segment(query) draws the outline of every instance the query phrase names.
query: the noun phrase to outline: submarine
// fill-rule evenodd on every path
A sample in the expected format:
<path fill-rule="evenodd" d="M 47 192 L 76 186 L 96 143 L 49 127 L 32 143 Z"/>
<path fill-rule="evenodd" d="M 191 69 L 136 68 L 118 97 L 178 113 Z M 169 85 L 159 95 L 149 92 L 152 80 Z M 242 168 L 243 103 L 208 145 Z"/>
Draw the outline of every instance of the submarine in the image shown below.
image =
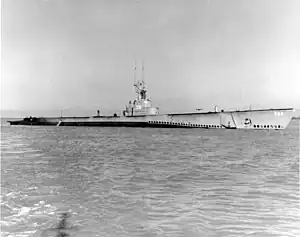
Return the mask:
<path fill-rule="evenodd" d="M 233 110 L 229 111 L 219 110 L 216 105 L 214 111 L 206 112 L 199 110 L 195 112 L 183 113 L 177 113 L 159 114 L 159 108 L 152 105 L 152 101 L 147 95 L 147 88 L 144 79 L 136 81 L 134 75 L 134 86 L 136 93 L 136 98 L 132 101 L 130 100 L 120 115 L 116 113 L 110 116 L 105 116 L 101 115 L 98 109 L 96 116 L 76 117 L 27 117 L 21 120 L 15 121 L 8 121 L 10 125 L 41 126 L 78 126 L 101 127 L 137 127 L 160 128 L 179 128 L 202 129 L 242 129 L 277 130 L 286 129 L 292 119 L 295 109 L 291 108 L 246 110 Z"/>

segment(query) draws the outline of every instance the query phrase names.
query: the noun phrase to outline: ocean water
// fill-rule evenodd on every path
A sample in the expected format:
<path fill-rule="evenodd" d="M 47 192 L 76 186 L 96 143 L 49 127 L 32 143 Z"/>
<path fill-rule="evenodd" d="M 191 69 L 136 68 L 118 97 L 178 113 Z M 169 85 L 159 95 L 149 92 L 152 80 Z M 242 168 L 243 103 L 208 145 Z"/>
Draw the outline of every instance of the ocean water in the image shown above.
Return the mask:
<path fill-rule="evenodd" d="M 12 127 L 2 123 L 1 136 L 1 236 L 57 236 L 57 232 L 51 228 L 57 225 L 60 212 L 70 212 L 69 224 L 76 228 L 69 231 L 70 236 L 150 236 L 198 236 L 300 236 L 299 175 L 299 120 L 294 120 L 286 130 L 278 131 L 263 131 L 183 129 L 114 128 L 60 127 Z"/>

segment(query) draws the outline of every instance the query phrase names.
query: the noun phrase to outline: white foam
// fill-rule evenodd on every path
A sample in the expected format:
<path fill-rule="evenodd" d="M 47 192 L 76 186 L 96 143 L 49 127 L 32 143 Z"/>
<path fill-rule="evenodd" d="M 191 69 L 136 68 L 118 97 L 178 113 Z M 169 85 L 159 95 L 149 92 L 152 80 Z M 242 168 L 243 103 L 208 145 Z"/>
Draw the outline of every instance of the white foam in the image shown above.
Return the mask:
<path fill-rule="evenodd" d="M 27 207 L 22 207 L 18 214 L 18 216 L 21 216 L 28 215 L 31 210 L 31 208 Z"/>

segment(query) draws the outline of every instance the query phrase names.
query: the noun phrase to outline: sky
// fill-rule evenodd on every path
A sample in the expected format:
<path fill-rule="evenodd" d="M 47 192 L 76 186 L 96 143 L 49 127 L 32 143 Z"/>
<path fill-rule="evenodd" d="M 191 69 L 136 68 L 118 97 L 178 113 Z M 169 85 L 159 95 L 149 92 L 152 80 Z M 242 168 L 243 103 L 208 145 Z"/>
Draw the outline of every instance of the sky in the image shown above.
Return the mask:
<path fill-rule="evenodd" d="M 289 107 L 300 108 L 300 0 L 187 0 L 125 0 L 2 0 L 1 13 L 1 111 L 22 115 L 47 116 L 60 115 L 60 109 L 66 115 L 75 116 L 94 115 L 98 108 L 104 113 L 120 112 L 130 100 L 135 98 L 133 83 L 133 64 L 137 62 L 137 76 L 141 78 L 141 66 L 144 61 L 144 77 L 148 87 L 148 95 L 152 98 L 154 106 L 160 107 L 161 112 L 191 112 L 198 108 L 212 111 L 214 104 L 224 109 L 245 108 L 270 108 Z"/>

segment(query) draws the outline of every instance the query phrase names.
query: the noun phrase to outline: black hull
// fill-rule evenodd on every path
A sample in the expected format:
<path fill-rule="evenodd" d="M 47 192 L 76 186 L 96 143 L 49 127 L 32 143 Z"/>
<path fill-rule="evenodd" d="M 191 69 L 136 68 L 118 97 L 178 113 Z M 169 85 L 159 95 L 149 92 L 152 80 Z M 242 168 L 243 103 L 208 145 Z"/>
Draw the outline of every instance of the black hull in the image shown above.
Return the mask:
<path fill-rule="evenodd" d="M 181 125 L 167 124 L 163 124 L 143 122 L 123 122 L 119 121 L 113 122 L 115 121 L 109 122 L 105 122 L 107 121 L 103 122 L 61 122 L 59 126 L 73 126 L 96 127 L 132 127 L 151 128 L 201 128 L 187 125 Z"/>
<path fill-rule="evenodd" d="M 130 122 L 114 121 L 88 122 L 62 122 L 58 123 L 48 122 L 35 122 L 15 121 L 7 121 L 12 125 L 34 126 L 72 126 L 81 127 L 79 126 L 86 127 L 131 127 L 152 128 L 188 128 L 190 129 L 195 128 L 210 129 L 214 127 L 204 127 L 206 126 L 198 127 L 187 124 L 185 125 L 180 125 L 159 123 L 137 122 Z"/>
<path fill-rule="evenodd" d="M 54 126 L 57 124 L 46 122 L 35 122 L 29 123 L 31 122 L 15 121 L 7 121 L 11 124 L 9 125 L 16 125 L 31 126 Z"/>
<path fill-rule="evenodd" d="M 223 128 L 228 129 L 238 129 L 235 127 L 227 127 L 229 126 L 222 125 Z"/>

